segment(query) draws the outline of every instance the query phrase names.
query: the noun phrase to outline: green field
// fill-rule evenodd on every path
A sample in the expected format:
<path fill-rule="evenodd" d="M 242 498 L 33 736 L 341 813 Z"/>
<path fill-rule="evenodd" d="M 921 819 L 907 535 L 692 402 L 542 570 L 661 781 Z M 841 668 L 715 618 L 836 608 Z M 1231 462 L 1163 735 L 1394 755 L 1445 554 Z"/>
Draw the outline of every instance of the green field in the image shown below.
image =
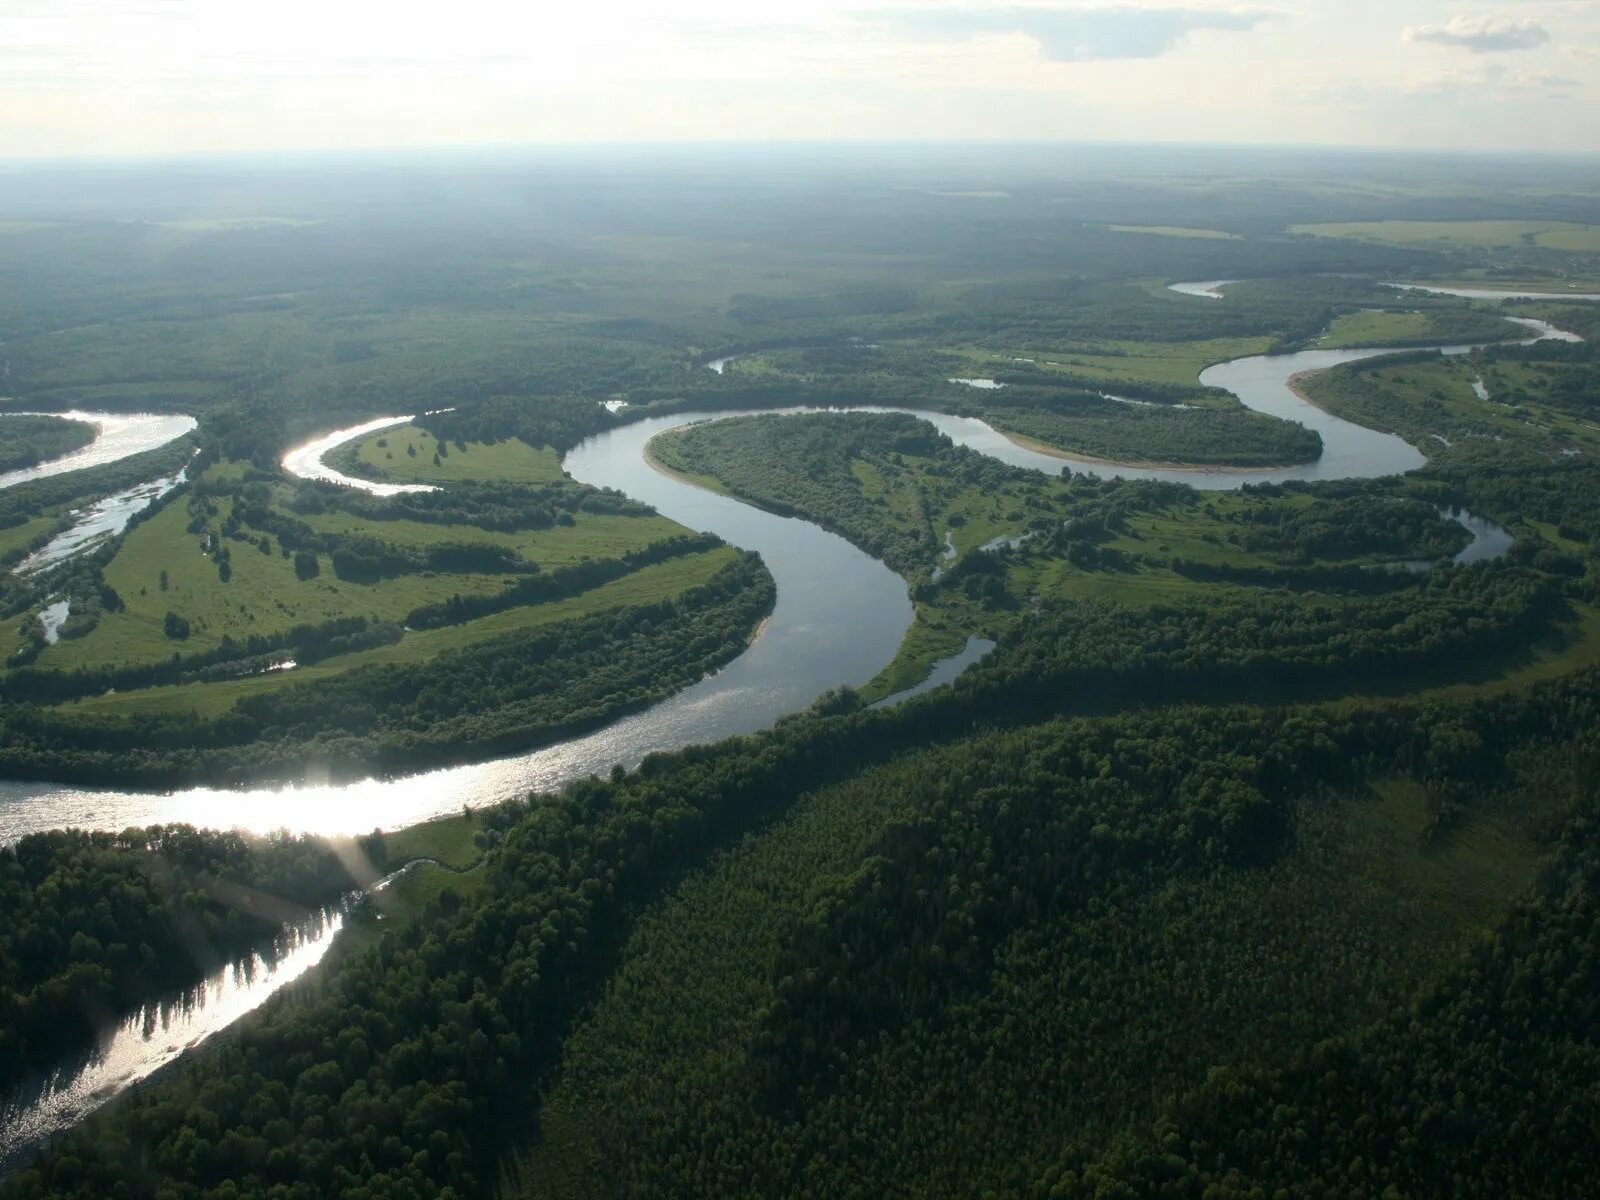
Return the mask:
<path fill-rule="evenodd" d="M 1505 321 L 1484 322 L 1476 313 L 1401 312 L 1382 310 L 1365 310 L 1339 316 L 1316 344 L 1318 348 L 1331 349 L 1377 346 L 1427 346 L 1460 341 L 1511 340 L 1525 336 L 1525 329 Z"/>
<path fill-rule="evenodd" d="M 1037 366 L 1104 380 L 1111 389 L 1120 380 L 1169 384 L 1195 384 L 1204 368 L 1233 359 L 1267 352 L 1272 342 L 1266 338 L 1230 338 L 1188 342 L 1156 342 L 1112 341 L 1082 345 L 1040 346 L 1029 350 Z M 971 359 L 975 368 L 993 366 L 993 355 L 978 349 L 958 351 Z"/>
<path fill-rule="evenodd" d="M 311 665 L 237 680 L 146 688 L 137 691 L 108 693 L 65 704 L 64 711 L 112 714 L 190 712 L 207 718 L 229 710 L 238 699 L 292 685 L 322 680 L 359 667 L 392 664 L 416 664 L 483 639 L 535 629 L 548 624 L 601 611 L 651 603 L 670 598 L 704 582 L 734 558 L 734 550 L 722 548 L 654 564 L 577 596 L 544 604 L 520 606 L 474 620 L 430 630 L 408 631 L 398 643 L 333 657 Z"/>
<path fill-rule="evenodd" d="M 57 523 L 55 518 L 43 516 L 29 518 L 22 524 L 6 529 L 0 530 L 0 556 L 22 550 L 46 532 L 54 528 Z"/>
<path fill-rule="evenodd" d="M 399 482 L 441 484 L 494 479 L 513 483 L 544 483 L 563 479 L 559 455 L 551 447 L 532 447 L 514 437 L 495 444 L 473 443 L 446 443 L 444 454 L 434 461 L 440 441 L 423 429 L 409 425 L 372 433 L 358 443 L 355 451 L 357 472 L 364 476 Z"/>
<path fill-rule="evenodd" d="M 1238 235 L 1218 230 L 1177 226 L 1110 225 L 1111 232 L 1128 233 L 1181 238 L 1224 240 L 1242 240 Z"/>
<path fill-rule="evenodd" d="M 513 548 L 529 560 L 550 567 L 570 564 L 588 558 L 610 558 L 680 532 L 683 528 L 667 518 L 576 513 L 573 525 L 556 525 L 546 529 L 503 531 L 471 526 L 452 526 L 408 520 L 369 520 L 347 512 L 308 514 L 302 520 L 320 533 L 369 535 L 406 547 L 424 548 L 447 538 Z"/>
<path fill-rule="evenodd" d="M 384 832 L 383 839 L 388 868 L 392 870 L 413 859 L 424 858 L 434 859 L 456 870 L 464 870 L 476 864 L 484 854 L 474 840 L 483 824 L 481 815 L 469 812 Z"/>
<path fill-rule="evenodd" d="M 1498 220 L 1464 221 L 1416 221 L 1395 220 L 1387 221 L 1292 225 L 1292 232 L 1332 238 L 1345 238 L 1403 246 L 1496 249 L 1535 247 L 1580 253 L 1600 252 L 1600 226 L 1558 221 Z"/>
<path fill-rule="evenodd" d="M 218 646 L 224 634 L 237 638 L 286 630 L 298 624 L 324 622 L 338 617 L 363 616 L 379 620 L 398 620 L 419 605 L 447 600 L 451 595 L 498 593 L 504 582 L 502 575 L 422 573 L 366 584 L 337 579 L 326 565 L 318 578 L 297 579 L 293 561 L 274 551 L 264 554 L 249 542 L 230 543 L 231 578 L 223 583 L 216 564 L 186 527 L 190 519 L 183 504 L 173 504 L 133 530 L 105 572 L 105 579 L 123 599 L 125 611 L 104 613 L 97 628 L 86 636 L 49 647 L 40 657 L 38 666 L 55 669 L 153 662 L 169 657 L 178 646 L 163 631 L 165 614 L 172 611 L 190 621 L 191 633 L 182 648 L 190 653 Z"/>

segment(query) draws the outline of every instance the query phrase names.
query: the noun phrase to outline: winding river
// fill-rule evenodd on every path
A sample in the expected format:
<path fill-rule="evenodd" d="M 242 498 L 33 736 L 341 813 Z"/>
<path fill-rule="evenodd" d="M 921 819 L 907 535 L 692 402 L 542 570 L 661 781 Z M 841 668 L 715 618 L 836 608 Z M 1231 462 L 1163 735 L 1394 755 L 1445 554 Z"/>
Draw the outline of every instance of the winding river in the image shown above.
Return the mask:
<path fill-rule="evenodd" d="M 654 436 L 695 421 L 773 412 L 755 410 L 649 417 L 589 438 L 565 456 L 565 469 L 580 482 L 619 489 L 690 528 L 713 531 L 734 545 L 759 551 L 777 583 L 776 610 L 748 651 L 725 668 L 654 706 L 585 736 L 526 754 L 404 777 L 335 784 L 317 781 L 314 763 L 300 784 L 278 788 L 194 788 L 158 793 L 0 781 L 0 841 L 67 825 L 107 829 L 174 821 L 249 829 L 352 833 L 403 825 L 561 784 L 617 765 L 634 766 L 647 754 L 761 730 L 835 686 L 864 684 L 891 660 L 913 618 L 905 583 L 885 565 L 813 524 L 768 513 L 650 468 L 644 450 Z M 29 1094 L 0 1107 L 0 1171 L 114 1095 L 147 1078 L 205 1037 L 225 1027 L 321 959 L 340 923 L 337 912 L 286 932 L 274 950 L 236 963 L 170 1003 L 151 1006 L 127 1019 L 94 1055 L 63 1067 Z M 848 411 L 913 412 L 965 446 L 1019 467 L 1177 481 L 1215 491 L 1246 482 L 1379 476 L 1413 470 L 1426 460 L 1404 440 L 1343 421 L 1301 400 L 1291 384 L 1296 375 L 1390 352 L 1374 349 L 1254 356 L 1211 367 L 1201 382 L 1229 389 L 1251 408 L 1305 424 L 1322 434 L 1325 454 L 1316 463 L 1259 472 L 1116 466 L 1030 449 L 976 419 L 905 409 L 865 407 Z M 397 415 L 327 434 L 287 454 L 284 466 L 295 473 L 388 494 L 421 486 L 378 484 L 341 475 L 320 460 L 345 440 L 412 419 Z M 882 703 L 890 704 L 949 680 L 993 647 L 975 636 L 960 653 L 936 665 L 927 681 Z M 1494 524 L 1462 514 L 1475 542 L 1456 559 L 1470 562 L 1505 552 L 1511 536 Z M 1191 293 L 1220 297 L 1213 284 L 1193 284 Z M 1570 336 L 1535 322 L 1537 336 Z"/>
<path fill-rule="evenodd" d="M 649 468 L 644 450 L 652 437 L 695 421 L 771 412 L 745 410 L 649 417 L 591 437 L 568 453 L 563 466 L 579 482 L 621 490 L 689 528 L 712 531 L 734 545 L 760 552 L 777 584 L 777 608 L 749 650 L 725 668 L 654 706 L 586 735 L 524 754 L 405 776 L 338 783 L 319 780 L 314 762 L 294 785 L 238 789 L 201 787 L 162 793 L 17 781 L 0 782 L 0 841 L 67 825 L 109 829 L 171 821 L 263 831 L 281 828 L 333 834 L 392 828 L 566 783 L 620 764 L 631 769 L 647 754 L 763 729 L 833 687 L 864 684 L 892 659 L 913 617 L 905 583 L 888 568 L 839 537 L 802 520 L 777 516 Z M 1426 458 L 1405 440 L 1347 422 L 1302 400 L 1291 384 L 1297 375 L 1393 351 L 1353 349 L 1248 357 L 1210 367 L 1200 381 L 1227 389 L 1251 408 L 1305 424 L 1323 436 L 1324 454 L 1314 463 L 1268 470 L 1201 470 L 1111 465 L 1021 445 L 981 420 L 934 412 L 864 406 L 849 411 L 908 412 L 927 420 L 956 442 L 1015 466 L 1058 473 L 1062 468 L 1184 483 L 1202 489 L 1227 490 L 1245 483 L 1383 476 L 1417 469 Z M 346 440 L 410 420 L 396 415 L 330 433 L 288 453 L 284 465 L 297 474 L 340 482 L 383 494 L 404 488 L 345 477 L 320 462 L 323 455 Z M 1560 334 L 1540 322 L 1535 337 Z"/>
<path fill-rule="evenodd" d="M 0 490 L 38 479 L 115 462 L 132 455 L 158 448 L 195 429 L 198 424 L 193 417 L 179 414 L 120 413 L 73 410 L 56 412 L 22 411 L 0 413 L 0 416 L 46 416 L 89 423 L 96 429 L 95 439 L 88 445 L 59 457 L 30 467 L 0 474 Z"/>

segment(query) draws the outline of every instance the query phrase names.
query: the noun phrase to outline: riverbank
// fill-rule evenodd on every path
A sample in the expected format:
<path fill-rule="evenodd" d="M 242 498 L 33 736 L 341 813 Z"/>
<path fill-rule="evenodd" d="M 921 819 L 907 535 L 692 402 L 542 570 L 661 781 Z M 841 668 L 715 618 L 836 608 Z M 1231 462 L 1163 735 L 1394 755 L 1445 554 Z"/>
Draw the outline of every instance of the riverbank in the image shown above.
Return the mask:
<path fill-rule="evenodd" d="M 1249 466 L 1222 464 L 1195 464 L 1164 462 L 1157 460 L 1115 460 L 1100 458 L 1075 451 L 1068 451 L 1028 436 L 998 428 L 999 432 L 1019 447 L 1067 462 L 1084 463 L 1114 471 L 1121 469 L 1248 476 L 1255 473 L 1289 470 L 1315 462 L 1315 458 L 1294 462 Z"/>

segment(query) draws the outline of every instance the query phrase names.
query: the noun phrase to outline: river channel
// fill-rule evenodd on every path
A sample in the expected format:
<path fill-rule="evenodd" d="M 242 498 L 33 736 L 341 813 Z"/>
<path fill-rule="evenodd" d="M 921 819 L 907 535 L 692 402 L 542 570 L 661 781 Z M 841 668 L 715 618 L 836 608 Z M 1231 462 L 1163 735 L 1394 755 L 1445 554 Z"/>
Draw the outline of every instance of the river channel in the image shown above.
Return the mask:
<path fill-rule="evenodd" d="M 800 519 L 780 517 L 655 470 L 648 464 L 645 447 L 659 433 L 697 421 L 749 414 L 717 412 L 650 417 L 592 436 L 568 453 L 563 466 L 579 482 L 621 490 L 691 529 L 712 531 L 737 547 L 759 551 L 778 585 L 776 610 L 748 651 L 719 671 L 654 706 L 586 735 L 520 755 L 404 776 L 333 783 L 319 778 L 314 762 L 298 784 L 240 789 L 200 787 L 161 793 L 36 782 L 0 781 L 0 841 L 67 825 L 113 830 L 172 821 L 263 831 L 281 828 L 332 834 L 396 827 L 539 790 L 547 790 L 618 764 L 631 769 L 647 754 L 762 730 L 830 688 L 865 684 L 893 658 L 913 616 L 905 583 L 887 567 L 842 539 Z M 1391 352 L 1355 349 L 1247 357 L 1208 368 L 1200 381 L 1232 391 L 1247 407 L 1308 425 L 1323 437 L 1324 453 L 1315 462 L 1269 470 L 1205 470 L 1111 465 L 1022 446 L 979 419 L 915 411 L 956 442 L 1015 466 L 1058 473 L 1063 469 L 1185 483 L 1206 490 L 1232 489 L 1244 483 L 1382 476 L 1411 471 L 1427 460 L 1405 440 L 1347 422 L 1300 399 L 1291 382 L 1297 375 Z M 285 464 L 297 474 L 325 478 L 337 474 L 320 462 L 323 454 L 350 438 L 408 419 L 397 415 L 325 435 L 287 454 Z M 379 492 L 391 487 L 339 475 L 337 481 Z M 853 411 L 914 411 L 868 407 Z M 1559 334 L 1541 325 L 1539 337 Z"/>
<path fill-rule="evenodd" d="M 763 729 L 835 686 L 864 684 L 892 659 L 913 617 L 905 583 L 887 567 L 838 537 L 802 520 L 776 516 L 652 468 L 645 447 L 657 434 L 694 422 L 748 414 L 721 411 L 646 418 L 591 437 L 568 453 L 563 466 L 579 482 L 618 489 L 690 528 L 712 531 L 734 545 L 760 552 L 777 584 L 777 607 L 747 652 L 721 670 L 654 706 L 579 738 L 520 755 L 409 776 L 335 784 L 317 780 L 314 763 L 303 783 L 277 788 L 193 788 L 161 793 L 0 781 L 0 842 L 68 825 L 106 829 L 173 821 L 265 831 L 283 828 L 332 834 L 401 826 L 571 781 L 618 764 L 632 768 L 647 754 Z M 229 966 L 186 993 L 128 1017 L 88 1058 L 64 1065 L 29 1094 L 0 1107 L 0 1171 L 117 1093 L 135 1085 L 256 1006 L 320 960 L 341 920 L 334 911 L 286 932 L 277 947 Z M 1298 374 L 1391 352 L 1377 349 L 1249 357 L 1211 367 L 1200 380 L 1233 391 L 1247 407 L 1312 426 L 1323 437 L 1324 453 L 1315 463 L 1261 472 L 1116 466 L 1030 449 L 979 420 L 916 410 L 955 442 L 1019 467 L 1172 480 L 1215 491 L 1249 482 L 1382 476 L 1416 469 L 1426 459 L 1405 441 L 1333 417 L 1298 397 L 1291 382 Z M 287 454 L 287 469 L 384 494 L 400 489 L 341 476 L 321 456 L 349 439 L 411 418 L 390 416 L 325 435 Z M 1511 536 L 1491 522 L 1460 513 L 1475 540 L 1457 561 L 1474 561 L 1504 553 Z M 993 647 L 974 637 L 912 693 L 946 682 Z M 1563 336 L 1542 325 L 1538 336 Z M 914 411 L 864 407 L 850 411 Z"/>

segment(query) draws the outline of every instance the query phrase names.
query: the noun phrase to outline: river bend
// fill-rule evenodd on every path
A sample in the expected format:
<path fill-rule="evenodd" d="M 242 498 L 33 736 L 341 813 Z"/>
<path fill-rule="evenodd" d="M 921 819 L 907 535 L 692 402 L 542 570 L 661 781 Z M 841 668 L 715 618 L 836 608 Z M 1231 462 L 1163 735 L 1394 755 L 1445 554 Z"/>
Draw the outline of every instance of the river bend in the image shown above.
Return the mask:
<path fill-rule="evenodd" d="M 648 417 L 591 437 L 568 453 L 563 466 L 578 481 L 622 491 L 690 528 L 714 532 L 735 546 L 760 552 L 777 584 L 776 610 L 749 650 L 725 668 L 651 707 L 589 734 L 522 754 L 406 776 L 334 784 L 317 779 L 314 763 L 303 781 L 292 785 L 236 789 L 197 786 L 164 793 L 15 781 L 0 782 L 0 841 L 67 825 L 106 829 L 173 821 L 263 831 L 283 828 L 332 834 L 390 828 L 564 784 L 619 764 L 631 769 L 647 754 L 761 730 L 833 687 L 863 685 L 892 660 L 913 617 L 905 583 L 884 565 L 838 537 L 802 520 L 774 515 L 650 468 L 644 447 L 657 434 L 695 421 L 771 412 L 752 410 Z M 913 412 L 961 444 L 1015 466 L 1058 473 L 1062 468 L 1187 484 L 1217 491 L 1250 482 L 1383 476 L 1417 469 L 1426 459 L 1403 439 L 1347 422 L 1300 399 L 1290 382 L 1300 374 L 1393 351 L 1357 349 L 1248 357 L 1208 368 L 1200 381 L 1233 391 L 1247 407 L 1312 426 L 1323 437 L 1324 453 L 1315 463 L 1268 470 L 1212 470 L 1119 466 L 1024 447 L 981 420 L 932 412 L 866 406 L 852 411 Z M 288 469 L 320 479 L 334 474 L 320 456 L 349 438 L 410 419 L 397 415 L 326 435 L 286 455 Z M 394 487 L 340 476 L 339 481 L 380 493 Z"/>

